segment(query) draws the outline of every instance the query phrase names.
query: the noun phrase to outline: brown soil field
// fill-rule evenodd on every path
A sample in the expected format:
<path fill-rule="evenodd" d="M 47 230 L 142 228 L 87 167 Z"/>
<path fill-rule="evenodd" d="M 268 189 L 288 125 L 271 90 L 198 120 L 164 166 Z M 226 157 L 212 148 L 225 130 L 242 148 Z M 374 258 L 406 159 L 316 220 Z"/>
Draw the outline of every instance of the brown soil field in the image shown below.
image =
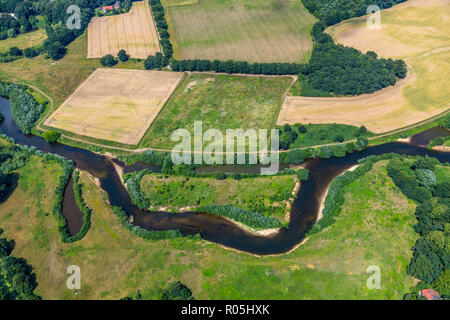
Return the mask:
<path fill-rule="evenodd" d="M 141 2 L 134 2 L 132 7 L 128 13 L 111 16 L 93 18 L 88 27 L 88 49 L 87 58 L 99 58 L 107 54 L 111 54 L 116 56 L 119 50 L 124 49 L 133 58 L 145 59 L 150 55 L 160 51 L 158 36 L 148 3 L 145 1 Z"/>
<path fill-rule="evenodd" d="M 386 132 L 408 126 L 445 112 L 450 107 L 450 76 L 450 36 L 447 31 L 450 20 L 450 0 L 411 0 L 381 12 L 382 29 L 368 29 L 366 25 L 366 17 L 355 18 L 341 23 L 327 30 L 337 42 L 359 49 L 363 52 L 374 51 L 383 57 L 400 58 L 408 64 L 408 75 L 406 79 L 399 81 L 396 85 L 371 94 L 352 97 L 320 98 L 304 97 L 287 97 L 278 118 L 277 124 L 293 123 L 329 123 L 333 122 L 358 126 L 364 125 L 371 131 L 378 133 Z"/>
<path fill-rule="evenodd" d="M 79 87 L 73 93 L 44 123 L 47 126 L 84 136 L 127 144 L 134 145 L 138 144 L 148 128 L 183 77 L 183 73 L 121 69 L 113 69 L 99 68 Z"/>

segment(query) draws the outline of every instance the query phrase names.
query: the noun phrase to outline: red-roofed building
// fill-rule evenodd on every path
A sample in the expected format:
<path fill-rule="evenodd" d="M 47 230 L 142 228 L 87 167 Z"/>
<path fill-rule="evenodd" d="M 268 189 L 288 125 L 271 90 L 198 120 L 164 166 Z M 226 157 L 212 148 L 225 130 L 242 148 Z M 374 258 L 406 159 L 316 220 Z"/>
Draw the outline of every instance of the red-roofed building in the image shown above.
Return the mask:
<path fill-rule="evenodd" d="M 439 293 L 434 290 L 430 289 L 424 289 L 419 292 L 419 295 L 428 299 L 429 300 L 440 300 L 440 296 Z"/>
<path fill-rule="evenodd" d="M 116 1 L 114 5 L 104 6 L 103 5 L 102 10 L 105 14 L 108 11 L 112 11 L 114 9 L 118 10 L 119 8 L 120 10 L 120 1 Z"/>
<path fill-rule="evenodd" d="M 113 6 L 103 6 L 102 9 L 105 14 L 107 11 L 112 11 L 113 10 Z"/>

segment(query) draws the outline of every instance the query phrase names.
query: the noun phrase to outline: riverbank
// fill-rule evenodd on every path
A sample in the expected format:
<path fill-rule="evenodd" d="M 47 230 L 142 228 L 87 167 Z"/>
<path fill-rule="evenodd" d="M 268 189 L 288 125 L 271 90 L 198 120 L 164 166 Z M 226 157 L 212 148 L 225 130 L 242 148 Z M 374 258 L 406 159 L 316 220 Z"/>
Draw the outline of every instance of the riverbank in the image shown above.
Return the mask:
<path fill-rule="evenodd" d="M 323 216 L 323 214 L 322 213 L 325 206 L 325 200 L 328 194 L 329 189 L 331 185 L 331 183 L 330 183 L 321 197 L 319 209 L 316 221 L 316 224 Z M 341 174 L 342 175 L 349 171 L 353 171 L 360 165 L 354 165 L 348 169 Z"/>

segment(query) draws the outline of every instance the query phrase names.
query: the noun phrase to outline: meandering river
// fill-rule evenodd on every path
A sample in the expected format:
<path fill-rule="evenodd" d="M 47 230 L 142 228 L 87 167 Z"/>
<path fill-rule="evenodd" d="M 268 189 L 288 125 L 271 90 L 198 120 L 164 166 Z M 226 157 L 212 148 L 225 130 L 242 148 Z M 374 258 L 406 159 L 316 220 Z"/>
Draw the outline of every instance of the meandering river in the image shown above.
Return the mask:
<path fill-rule="evenodd" d="M 4 114 L 4 119 L 0 126 L 0 130 L 5 134 L 15 139 L 18 144 L 33 146 L 44 152 L 58 154 L 72 160 L 78 169 L 85 171 L 99 179 L 101 187 L 108 195 L 111 205 L 122 207 L 128 215 L 134 215 L 134 224 L 150 230 L 164 230 L 177 229 L 186 235 L 193 235 L 198 233 L 206 240 L 221 244 L 227 247 L 259 255 L 279 254 L 289 251 L 302 241 L 317 219 L 321 197 L 333 179 L 357 163 L 359 159 L 372 155 L 378 155 L 391 152 L 410 155 L 430 156 L 435 157 L 442 162 L 450 162 L 450 152 L 431 151 L 417 144 L 423 145 L 437 136 L 449 134 L 447 130 L 432 129 L 413 137 L 411 141 L 418 141 L 418 144 L 408 143 L 391 143 L 370 147 L 363 151 L 350 154 L 343 158 L 317 159 L 307 161 L 305 167 L 311 172 L 308 181 L 302 183 L 292 207 L 291 211 L 289 227 L 281 229 L 276 233 L 269 236 L 257 235 L 241 228 L 237 224 L 218 216 L 203 213 L 187 212 L 174 214 L 166 212 L 153 212 L 141 210 L 132 204 L 130 197 L 114 167 L 114 163 L 127 172 L 137 169 L 149 168 L 156 172 L 161 169 L 155 166 L 140 164 L 132 166 L 126 166 L 123 162 L 79 148 L 68 146 L 60 143 L 48 144 L 43 138 L 32 135 L 24 135 L 17 126 L 11 116 L 11 110 L 7 99 L 0 98 L 0 113 Z M 73 190 L 68 186 L 63 205 L 63 213 L 68 221 L 70 232 L 75 234 L 81 226 L 81 215 L 73 199 Z M 241 167 L 239 171 L 253 170 L 246 167 Z"/>

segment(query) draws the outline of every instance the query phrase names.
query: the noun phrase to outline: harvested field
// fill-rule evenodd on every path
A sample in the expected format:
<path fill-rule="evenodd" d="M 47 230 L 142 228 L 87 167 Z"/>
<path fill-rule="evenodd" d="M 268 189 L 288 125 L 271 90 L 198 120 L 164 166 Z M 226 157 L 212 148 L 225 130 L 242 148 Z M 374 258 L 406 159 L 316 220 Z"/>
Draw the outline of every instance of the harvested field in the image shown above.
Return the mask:
<path fill-rule="evenodd" d="M 145 59 L 150 55 L 160 51 L 158 36 L 147 0 L 142 2 L 134 2 L 132 7 L 128 13 L 111 16 L 93 18 L 88 27 L 88 49 L 87 58 L 99 58 L 107 54 L 111 54 L 116 56 L 119 50 L 124 49 L 133 58 Z"/>
<path fill-rule="evenodd" d="M 44 123 L 47 126 L 98 139 L 133 145 L 138 144 L 143 135 L 183 77 L 183 73 L 118 69 L 101 69 L 97 69 Z"/>
<path fill-rule="evenodd" d="M 366 17 L 357 18 L 341 23 L 329 29 L 336 41 L 363 51 L 376 51 L 380 56 L 404 59 L 409 68 L 408 77 L 394 86 L 372 94 L 348 98 L 325 98 L 287 97 L 280 113 L 277 124 L 292 123 L 328 123 L 333 122 L 358 126 L 365 125 L 370 131 L 381 133 L 404 127 L 427 119 L 446 111 L 450 105 L 450 76 L 450 37 L 447 30 L 450 20 L 450 0 L 410 0 L 383 12 L 381 20 L 382 26 L 381 30 L 366 28 Z"/>
<path fill-rule="evenodd" d="M 217 0 L 200 1 L 196 4 L 185 5 L 190 2 L 164 0 L 163 3 L 168 11 L 169 32 L 174 36 L 170 38 L 174 43 L 174 56 L 179 59 L 212 59 L 226 60 L 230 59 L 254 62 L 298 62 L 308 60 L 312 47 L 310 31 L 316 19 L 304 8 L 300 1 L 294 0 L 231 0 L 227 1 Z"/>

